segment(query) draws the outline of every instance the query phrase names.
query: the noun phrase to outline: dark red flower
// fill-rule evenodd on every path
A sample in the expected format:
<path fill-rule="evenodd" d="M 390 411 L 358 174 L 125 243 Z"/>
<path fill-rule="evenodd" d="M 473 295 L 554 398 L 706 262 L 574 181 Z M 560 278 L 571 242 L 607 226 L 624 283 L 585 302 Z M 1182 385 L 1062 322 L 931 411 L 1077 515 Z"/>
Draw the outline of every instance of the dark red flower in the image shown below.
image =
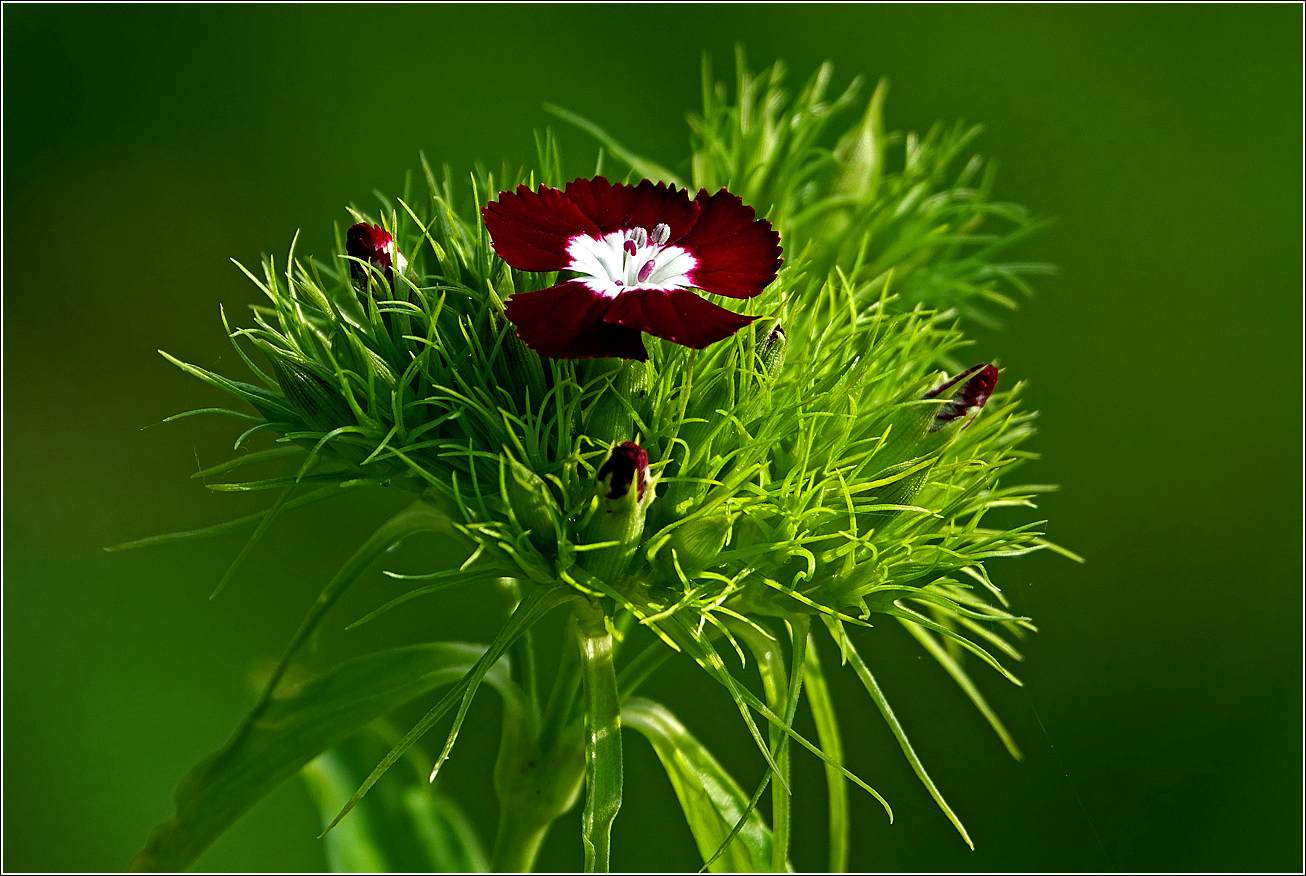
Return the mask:
<path fill-rule="evenodd" d="M 357 223 L 348 230 L 346 237 L 346 253 L 359 261 L 350 263 L 351 276 L 357 281 L 366 275 L 366 270 L 361 262 L 370 263 L 383 271 L 387 282 L 393 282 L 393 270 L 404 271 L 407 265 L 405 258 L 398 251 L 392 235 L 380 226 L 364 223 Z"/>
<path fill-rule="evenodd" d="M 597 480 L 606 487 L 605 495 L 610 499 L 620 499 L 628 493 L 633 482 L 637 487 L 636 501 L 643 501 L 648 479 L 649 459 L 646 451 L 638 443 L 628 441 L 613 447 L 608 459 L 602 464 L 597 473 Z"/>
<path fill-rule="evenodd" d="M 949 390 L 956 388 L 947 402 L 939 407 L 929 428 L 930 433 L 936 431 L 948 423 L 960 418 L 972 411 L 982 408 L 996 387 L 999 377 L 998 369 L 991 364 L 980 363 L 925 394 L 927 398 L 937 398 Z"/>
<path fill-rule="evenodd" d="M 506 305 L 506 316 L 517 325 L 519 338 L 542 354 L 556 358 L 615 357 L 644 360 L 648 356 L 641 339 L 641 331 L 692 348 L 703 348 L 730 335 L 757 317 L 738 314 L 705 300 L 691 289 L 741 299 L 754 297 L 775 279 L 782 261 L 778 234 L 736 196 L 723 189 L 712 195 L 702 189 L 692 201 L 687 190 L 645 180 L 632 187 L 598 178 L 573 180 L 564 190 L 519 186 L 515 192 L 504 192 L 482 212 L 496 252 L 515 269 L 531 271 L 570 271 L 577 275 L 547 289 L 515 294 Z"/>

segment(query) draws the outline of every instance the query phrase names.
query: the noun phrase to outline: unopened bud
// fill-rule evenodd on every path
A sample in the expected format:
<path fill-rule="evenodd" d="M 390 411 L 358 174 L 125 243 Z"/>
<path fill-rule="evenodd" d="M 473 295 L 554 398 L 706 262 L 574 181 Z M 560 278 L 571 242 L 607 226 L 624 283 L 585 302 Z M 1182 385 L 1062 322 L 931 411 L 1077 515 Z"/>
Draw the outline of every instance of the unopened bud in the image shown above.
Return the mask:
<path fill-rule="evenodd" d="M 787 346 L 787 336 L 777 318 L 756 321 L 753 326 L 755 334 L 756 353 L 761 372 L 772 382 L 777 377 L 784 363 Z"/>
<path fill-rule="evenodd" d="M 645 512 L 654 497 L 654 486 L 650 480 L 648 453 L 637 444 L 629 441 L 614 446 L 596 474 L 596 508 L 583 534 L 584 543 L 606 545 L 591 551 L 587 562 L 590 571 L 600 579 L 614 586 L 625 577 L 629 563 L 637 548 L 644 528 Z"/>
<path fill-rule="evenodd" d="M 557 504 L 546 482 L 532 470 L 509 456 L 507 477 L 505 483 L 507 498 L 518 521 L 527 532 L 531 542 L 543 551 L 556 550 L 557 542 L 553 513 L 557 511 Z"/>
<path fill-rule="evenodd" d="M 661 547 L 656 556 L 658 568 L 669 583 L 675 584 L 679 576 L 676 571 L 677 564 L 681 573 L 690 576 L 716 565 L 718 556 L 730 538 L 732 527 L 732 516 L 726 511 L 718 511 L 708 514 L 696 515 L 674 529 L 666 544 Z"/>
<path fill-rule="evenodd" d="M 991 395 L 998 381 L 998 369 L 991 364 L 980 363 L 928 392 L 920 399 L 903 406 L 903 414 L 889 426 L 889 438 L 874 456 L 884 465 L 875 478 L 885 482 L 876 501 L 893 504 L 910 504 L 925 483 L 931 468 L 959 431 L 949 426 L 981 409 Z M 925 400 L 942 398 L 948 399 L 938 406 Z"/>
<path fill-rule="evenodd" d="M 613 448 L 608 458 L 598 470 L 597 479 L 600 485 L 600 493 L 610 500 L 619 500 L 626 496 L 633 484 L 637 492 L 636 501 L 642 503 L 647 488 L 649 459 L 646 451 L 636 443 L 627 441 Z"/>
<path fill-rule="evenodd" d="M 367 273 L 363 263 L 368 263 L 383 271 L 386 281 L 393 284 L 393 271 L 403 272 L 407 265 L 403 255 L 398 251 L 392 235 L 380 226 L 367 223 L 357 223 L 348 230 L 346 237 L 346 252 L 358 262 L 351 262 L 351 276 L 356 280 L 364 278 Z"/>
<path fill-rule="evenodd" d="M 636 429 L 636 415 L 646 416 L 645 403 L 652 381 L 653 369 L 651 363 L 634 360 L 596 360 L 585 369 L 589 380 L 601 379 L 610 381 L 588 407 L 584 415 L 583 427 L 585 434 L 597 441 L 608 443 L 625 441 L 633 437 Z"/>
<path fill-rule="evenodd" d="M 934 432 L 954 421 L 982 408 L 996 387 L 999 377 L 998 368 L 982 362 L 927 393 L 926 398 L 937 398 L 952 390 L 948 401 L 935 412 L 929 431 Z"/>
<path fill-rule="evenodd" d="M 314 374 L 292 362 L 273 358 L 272 363 L 275 376 L 286 398 L 311 430 L 325 433 L 341 426 L 356 425 L 356 419 L 340 395 Z"/>

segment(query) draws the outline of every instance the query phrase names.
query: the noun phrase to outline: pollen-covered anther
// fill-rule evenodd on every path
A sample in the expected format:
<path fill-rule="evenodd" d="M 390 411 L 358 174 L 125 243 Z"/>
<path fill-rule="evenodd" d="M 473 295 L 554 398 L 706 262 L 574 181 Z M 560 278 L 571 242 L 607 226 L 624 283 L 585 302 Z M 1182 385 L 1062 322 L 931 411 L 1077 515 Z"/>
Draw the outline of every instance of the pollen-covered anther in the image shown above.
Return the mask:
<path fill-rule="evenodd" d="M 636 227 L 627 231 L 627 239 L 634 244 L 637 249 L 642 249 L 648 244 L 649 236 L 647 229 L 640 227 Z M 631 251 L 632 256 L 635 253 Z"/>
<path fill-rule="evenodd" d="M 658 223 L 652 230 L 651 238 L 653 243 L 658 246 L 662 246 L 666 244 L 670 237 L 670 228 L 668 224 L 664 223 Z"/>

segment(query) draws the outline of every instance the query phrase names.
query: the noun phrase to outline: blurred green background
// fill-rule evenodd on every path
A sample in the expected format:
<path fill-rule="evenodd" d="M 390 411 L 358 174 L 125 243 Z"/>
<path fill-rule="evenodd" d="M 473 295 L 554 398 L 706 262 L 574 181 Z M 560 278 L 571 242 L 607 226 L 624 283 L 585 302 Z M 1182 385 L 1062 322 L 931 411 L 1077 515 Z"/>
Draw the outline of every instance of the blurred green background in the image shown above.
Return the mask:
<path fill-rule="evenodd" d="M 219 303 L 239 322 L 257 292 L 226 259 L 285 253 L 297 228 L 302 252 L 326 253 L 347 202 L 374 209 L 373 187 L 397 193 L 420 151 L 455 168 L 534 162 L 532 130 L 551 123 L 540 103 L 558 102 L 603 124 L 624 142 L 673 166 L 688 152 L 684 114 L 698 105 L 700 52 L 709 50 L 724 78 L 737 40 L 757 67 L 784 58 L 797 84 L 828 57 L 841 87 L 855 74 L 892 80 L 886 117 L 895 130 L 962 118 L 988 124 L 979 149 L 1001 160 L 998 194 L 1061 220 L 1022 252 L 1062 268 L 1001 330 L 977 332 L 976 360 L 997 357 L 1011 375 L 1030 379 L 1043 430 L 1028 478 L 1064 486 L 1042 503 L 1053 537 L 1089 558 L 1082 567 L 1049 554 L 996 564 L 993 576 L 1042 629 L 1028 644 L 1024 691 L 982 679 L 1028 755 L 1014 763 L 947 678 L 898 630 L 867 639 L 887 693 L 978 846 L 968 851 L 914 780 L 870 703 L 849 676 L 836 681 L 852 767 L 888 796 L 899 815 L 892 827 L 869 797 L 854 795 L 854 866 L 878 870 L 1298 870 L 1302 865 L 1301 9 L 1297 7 L 687 6 L 183 7 L 5 6 L 4 15 L 4 868 L 12 870 L 118 870 L 171 809 L 174 786 L 192 763 L 220 744 L 249 704 L 249 670 L 276 656 L 321 583 L 400 499 L 378 492 L 315 508 L 281 521 L 219 600 L 206 599 L 244 537 L 110 555 L 101 547 L 157 532 L 202 526 L 261 508 L 269 497 L 211 493 L 187 476 L 230 455 L 233 421 L 196 418 L 159 426 L 161 418 L 220 398 L 158 357 L 156 347 L 232 375 L 242 372 L 219 324 Z M 263 801 L 199 861 L 201 870 L 310 870 L 325 866 L 315 811 L 297 783 Z M 630 738 L 626 803 L 614 831 L 614 867 L 695 869 L 699 862 L 673 795 L 646 745 Z M 487 637 L 501 616 L 485 594 L 456 591 L 354 634 L 327 636 L 321 658 L 399 640 Z M 748 786 L 761 767 L 725 697 L 689 665 L 673 664 L 655 688 Z M 445 780 L 487 831 L 495 815 L 487 776 L 498 706 L 490 696 L 476 706 Z M 815 760 L 798 755 L 796 866 L 824 868 L 824 777 Z M 567 870 L 582 861 L 574 817 L 552 835 L 540 866 Z M 393 592 L 395 584 L 372 571 L 336 617 L 342 625 Z M 593 160 L 593 142 L 565 128 L 562 143 L 579 171 Z M 386 567 L 416 570 L 443 546 L 407 546 Z"/>

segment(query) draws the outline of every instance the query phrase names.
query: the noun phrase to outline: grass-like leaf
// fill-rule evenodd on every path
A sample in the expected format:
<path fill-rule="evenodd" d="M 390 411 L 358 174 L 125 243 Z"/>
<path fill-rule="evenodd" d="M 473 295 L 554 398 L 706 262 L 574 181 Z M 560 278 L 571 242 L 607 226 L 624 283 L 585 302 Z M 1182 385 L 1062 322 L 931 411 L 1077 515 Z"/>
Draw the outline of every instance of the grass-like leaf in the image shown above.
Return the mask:
<path fill-rule="evenodd" d="M 804 685 L 821 747 L 835 760 L 843 762 L 843 747 L 833 700 L 829 691 L 817 651 L 815 640 L 809 640 Z M 847 872 L 850 845 L 850 820 L 847 781 L 833 765 L 825 764 L 827 788 L 829 828 L 829 871 L 834 872 Z"/>
<path fill-rule="evenodd" d="M 374 720 L 418 696 L 462 678 L 481 655 L 484 647 L 457 643 L 437 643 L 384 651 L 351 660 L 289 693 L 276 695 L 256 710 L 224 747 L 185 776 L 176 794 L 176 815 L 153 830 L 144 849 L 132 860 L 132 871 L 174 871 L 186 868 L 247 809 L 315 757 Z"/>
<path fill-rule="evenodd" d="M 411 763 L 409 769 L 392 770 L 337 829 L 325 837 L 327 862 L 332 872 L 486 872 L 490 863 L 474 827 L 453 798 L 436 790 L 426 779 L 421 765 Z M 366 730 L 315 758 L 300 773 L 326 824 L 388 748 L 376 731 Z"/>
<path fill-rule="evenodd" d="M 763 872 L 771 868 L 772 834 L 761 814 L 754 809 L 749 812 L 749 798 L 709 751 L 683 725 L 667 708 L 650 700 L 634 696 L 622 708 L 622 723 L 642 734 L 653 747 L 671 782 L 702 858 L 706 862 L 720 849 L 720 854 L 708 869 L 712 872 Z M 745 822 L 733 839 L 725 844 L 732 829 L 741 818 Z"/>
<path fill-rule="evenodd" d="M 921 782 L 970 848 L 974 849 L 974 844 L 961 821 L 944 798 L 934 782 L 927 773 L 922 762 L 914 750 L 900 722 L 894 713 L 876 680 L 852 643 L 843 635 L 832 628 L 831 633 L 839 643 L 847 661 L 852 667 L 893 733 L 905 757 Z"/>

